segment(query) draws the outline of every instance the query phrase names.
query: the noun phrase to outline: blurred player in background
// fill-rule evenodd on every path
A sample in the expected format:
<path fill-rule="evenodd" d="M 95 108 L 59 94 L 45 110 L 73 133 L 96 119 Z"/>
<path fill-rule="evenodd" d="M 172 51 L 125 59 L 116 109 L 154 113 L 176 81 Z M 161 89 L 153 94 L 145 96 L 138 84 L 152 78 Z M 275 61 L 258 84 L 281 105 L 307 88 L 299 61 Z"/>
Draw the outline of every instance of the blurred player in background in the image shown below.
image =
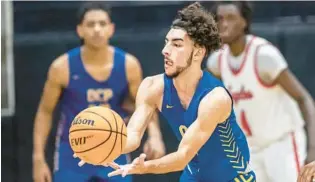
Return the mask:
<path fill-rule="evenodd" d="M 62 114 L 57 133 L 55 158 L 54 165 L 54 181 L 59 182 L 67 182 L 72 181 L 76 182 L 97 181 L 131 181 L 131 178 L 123 178 L 119 177 L 111 179 L 106 179 L 110 168 L 106 168 L 98 166 L 87 165 L 82 168 L 78 167 L 78 161 L 72 157 L 73 153 L 70 147 L 68 138 L 69 128 L 73 118 L 81 111 L 87 107 L 99 105 L 113 109 L 123 117 L 127 119 L 131 113 L 130 100 L 134 100 L 139 86 L 142 80 L 142 72 L 140 64 L 136 58 L 120 49 L 109 45 L 109 40 L 112 36 L 114 32 L 114 25 L 111 21 L 110 16 L 110 10 L 101 2 L 94 3 L 88 2 L 83 5 L 79 12 L 79 21 L 77 27 L 77 32 L 80 38 L 83 42 L 83 46 L 75 48 L 57 58 L 52 64 L 49 69 L 48 76 L 36 117 L 34 130 L 33 177 L 36 182 L 40 182 L 51 181 L 50 171 L 45 159 L 45 147 L 47 138 L 51 128 L 52 115 L 56 105 L 60 99 Z M 162 157 L 165 151 L 156 117 L 154 122 L 150 122 L 149 133 L 149 141 L 146 145 L 150 150 L 148 155 L 154 158 Z M 117 163 L 127 163 L 127 156 L 123 155 L 117 159 Z"/>
<path fill-rule="evenodd" d="M 226 2 L 218 2 L 215 7 L 215 12 L 221 38 L 225 44 L 221 50 L 214 53 L 208 59 L 207 66 L 210 72 L 222 79 L 225 85 L 232 95 L 234 100 L 234 105 L 237 119 L 247 136 L 248 142 L 251 150 L 253 167 L 257 176 L 257 182 L 290 182 L 296 181 L 300 168 L 303 164 L 307 154 L 307 161 L 315 160 L 315 109 L 313 100 L 310 95 L 289 69 L 286 61 L 278 49 L 265 39 L 250 34 L 251 13 L 252 12 L 248 2 L 228 1 Z M 306 151 L 306 138 L 304 128 L 304 120 L 306 121 L 308 132 L 308 151 Z"/>
<path fill-rule="evenodd" d="M 244 181 L 255 182 L 255 175 L 248 164 L 250 159 L 248 145 L 244 134 L 236 122 L 233 107 L 232 98 L 224 87 L 222 82 L 206 71 L 201 70 L 202 61 L 210 53 L 220 48 L 220 38 L 214 18 L 197 2 L 179 11 L 165 39 L 165 45 L 163 49 L 165 73 L 146 78 L 141 84 L 136 99 L 136 110 L 132 116 L 127 128 L 128 135 L 124 153 L 129 153 L 138 147 L 150 117 L 158 109 L 167 120 L 180 143 L 177 151 L 155 160 L 144 161 L 146 155 L 142 154 L 130 164 L 121 166 L 115 171 L 109 174 L 109 176 L 133 174 L 140 174 L 151 173 L 160 174 L 183 170 L 180 182 L 229 182 L 234 181 L 239 182 Z M 109 164 L 115 168 L 115 164 Z"/>
<path fill-rule="evenodd" d="M 315 180 L 315 161 L 312 162 L 306 165 L 302 168 L 298 178 L 298 181 L 296 182 L 314 182 Z"/>

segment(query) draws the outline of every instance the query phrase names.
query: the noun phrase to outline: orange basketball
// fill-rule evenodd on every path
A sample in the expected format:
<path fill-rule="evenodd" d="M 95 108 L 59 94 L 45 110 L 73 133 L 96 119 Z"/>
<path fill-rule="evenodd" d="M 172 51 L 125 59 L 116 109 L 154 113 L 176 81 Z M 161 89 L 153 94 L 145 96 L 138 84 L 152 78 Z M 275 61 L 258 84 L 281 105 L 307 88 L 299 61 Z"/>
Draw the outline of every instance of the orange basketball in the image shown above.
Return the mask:
<path fill-rule="evenodd" d="M 69 132 L 69 139 L 70 145 L 75 154 L 82 160 L 88 163 L 95 165 L 114 161 L 118 157 L 120 156 L 124 148 L 126 143 L 127 133 L 126 126 L 122 118 L 114 111 L 108 108 L 102 107 L 97 106 L 88 108 L 80 112 L 74 119 L 71 124 Z"/>

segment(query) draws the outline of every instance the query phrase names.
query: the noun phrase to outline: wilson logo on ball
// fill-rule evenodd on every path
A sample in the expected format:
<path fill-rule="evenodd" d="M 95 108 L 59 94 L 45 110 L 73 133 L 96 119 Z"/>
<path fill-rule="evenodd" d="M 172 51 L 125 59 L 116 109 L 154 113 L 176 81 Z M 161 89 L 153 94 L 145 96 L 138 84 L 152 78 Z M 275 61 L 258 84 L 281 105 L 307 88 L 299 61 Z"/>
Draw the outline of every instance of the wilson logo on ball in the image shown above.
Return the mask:
<path fill-rule="evenodd" d="M 92 136 L 83 136 L 85 137 L 73 138 L 71 140 L 71 145 L 73 146 L 84 145 L 86 143 L 87 139 L 94 137 Z"/>
<path fill-rule="evenodd" d="M 84 119 L 83 119 L 79 117 L 77 119 L 72 122 L 72 125 L 82 124 L 94 126 L 94 120 Z"/>

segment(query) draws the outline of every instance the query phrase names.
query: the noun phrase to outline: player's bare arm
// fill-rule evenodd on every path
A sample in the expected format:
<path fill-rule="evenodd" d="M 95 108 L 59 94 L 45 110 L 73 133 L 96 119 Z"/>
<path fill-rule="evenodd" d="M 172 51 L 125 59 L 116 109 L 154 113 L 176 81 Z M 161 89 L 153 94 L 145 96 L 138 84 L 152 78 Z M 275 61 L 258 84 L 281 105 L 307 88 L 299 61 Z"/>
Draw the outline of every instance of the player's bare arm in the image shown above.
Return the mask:
<path fill-rule="evenodd" d="M 144 151 L 148 156 L 148 158 L 157 158 L 162 156 L 165 155 L 165 148 L 162 137 L 159 124 L 159 119 L 157 113 L 158 112 L 154 112 L 153 116 L 152 116 L 148 125 L 148 138 L 144 146 Z M 130 54 L 126 54 L 126 69 L 127 77 L 129 85 L 129 90 L 131 98 L 134 102 L 136 100 L 136 96 L 140 85 L 143 78 L 143 75 L 141 67 L 139 62 L 137 58 Z M 133 110 L 134 112 L 135 108 L 130 108 L 130 105 L 129 108 Z M 153 143 L 154 145 L 156 147 L 153 147 Z M 134 106 L 134 104 L 131 105 Z"/>
<path fill-rule="evenodd" d="M 33 149 L 34 175 L 35 180 L 41 180 L 39 174 L 37 174 L 37 168 L 41 168 L 44 166 L 37 166 L 46 164 L 45 159 L 45 149 L 46 143 L 49 133 L 51 129 L 52 121 L 52 115 L 61 94 L 62 88 L 66 86 L 68 81 L 68 66 L 67 57 L 68 56 L 64 55 L 54 60 L 49 69 L 47 78 L 36 115 L 35 119 L 33 135 L 34 139 Z"/>
<path fill-rule="evenodd" d="M 139 88 L 136 99 L 136 109 L 129 121 L 127 128 L 128 137 L 127 138 L 126 146 L 123 153 L 129 153 L 133 151 L 139 147 L 141 140 L 149 122 L 152 117 L 155 113 L 157 108 L 157 103 L 160 99 L 163 91 L 163 87 L 161 88 L 160 84 L 156 81 L 156 77 L 146 77 L 142 82 Z"/>
<path fill-rule="evenodd" d="M 308 156 L 306 162 L 310 162 L 314 160 L 315 160 L 315 108 L 314 101 L 311 96 L 301 83 L 298 80 L 295 76 L 289 69 L 285 69 L 285 70 L 281 72 L 279 76 L 276 80 L 276 82 L 282 86 L 288 93 L 291 96 L 296 100 L 299 105 L 300 109 L 302 113 L 307 126 L 308 139 Z"/>
<path fill-rule="evenodd" d="M 194 123 L 189 127 L 182 139 L 176 152 L 167 155 L 159 159 L 151 160 L 144 162 L 145 156 L 142 155 L 134 160 L 133 163 L 122 167 L 119 169 L 109 174 L 109 176 L 113 176 L 122 174 L 124 176 L 128 174 L 135 174 L 154 173 L 156 174 L 165 173 L 183 170 L 184 168 L 189 162 L 197 153 L 210 137 L 218 124 L 224 122 L 229 116 L 231 112 L 232 106 L 232 101 L 230 97 L 224 88 L 218 87 L 214 89 L 203 98 L 199 106 L 198 112 L 198 116 Z"/>

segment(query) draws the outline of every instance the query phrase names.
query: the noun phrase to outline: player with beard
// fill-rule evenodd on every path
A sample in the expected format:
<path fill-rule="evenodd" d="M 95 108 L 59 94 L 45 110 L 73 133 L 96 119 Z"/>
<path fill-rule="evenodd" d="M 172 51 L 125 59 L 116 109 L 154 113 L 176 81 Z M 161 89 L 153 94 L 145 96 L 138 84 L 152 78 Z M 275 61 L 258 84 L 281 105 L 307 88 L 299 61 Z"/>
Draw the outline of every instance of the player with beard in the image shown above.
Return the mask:
<path fill-rule="evenodd" d="M 128 134 L 126 146 L 123 153 L 128 153 L 136 149 L 139 145 L 149 119 L 157 108 L 167 120 L 180 143 L 177 150 L 159 159 L 144 161 L 146 156 L 142 154 L 130 164 L 118 166 L 114 163 L 107 164 L 117 169 L 108 176 L 151 173 L 158 174 L 184 170 L 180 179 L 181 182 L 198 182 L 202 181 L 215 182 L 246 181 L 250 182 L 255 181 L 255 175 L 248 165 L 250 159 L 248 145 L 244 134 L 238 125 L 235 118 L 232 100 L 228 92 L 220 81 L 209 73 L 201 70 L 202 61 L 208 54 L 220 48 L 220 39 L 216 24 L 212 16 L 197 2 L 179 11 L 165 39 L 165 45 L 163 49 L 165 73 L 147 78 L 141 83 L 136 99 L 136 110 L 132 116 L 127 127 Z"/>

